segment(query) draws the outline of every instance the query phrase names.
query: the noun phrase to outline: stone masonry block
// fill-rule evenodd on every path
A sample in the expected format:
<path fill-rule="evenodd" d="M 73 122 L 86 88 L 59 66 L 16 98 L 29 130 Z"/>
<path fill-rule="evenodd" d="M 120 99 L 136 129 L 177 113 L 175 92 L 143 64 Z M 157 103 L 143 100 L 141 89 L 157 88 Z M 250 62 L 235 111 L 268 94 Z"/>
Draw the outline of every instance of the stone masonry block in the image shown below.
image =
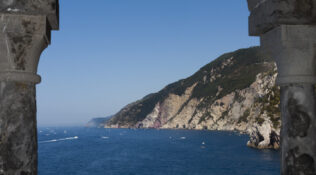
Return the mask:
<path fill-rule="evenodd" d="M 316 24 L 316 0 L 264 0 L 258 3 L 257 0 L 248 0 L 248 4 L 251 11 L 249 18 L 249 34 L 252 36 L 259 36 L 278 26 L 283 24 L 290 25 L 303 25 L 303 24 L 307 25 Z"/>
<path fill-rule="evenodd" d="M 1 0 L 0 3 L 0 14 L 3 13 L 7 14 L 7 13 L 11 14 L 15 14 L 36 15 L 41 15 L 46 16 L 49 22 L 50 29 L 57 30 L 59 29 L 59 1 L 57 0 Z"/>
<path fill-rule="evenodd" d="M 278 68 L 278 75 L 277 82 L 279 85 L 293 83 L 305 83 L 316 84 L 316 74 L 315 70 L 316 64 L 316 26 L 312 25 L 282 25 L 266 33 L 261 36 L 261 45 L 264 50 L 268 52 L 271 56 L 275 58 Z"/>

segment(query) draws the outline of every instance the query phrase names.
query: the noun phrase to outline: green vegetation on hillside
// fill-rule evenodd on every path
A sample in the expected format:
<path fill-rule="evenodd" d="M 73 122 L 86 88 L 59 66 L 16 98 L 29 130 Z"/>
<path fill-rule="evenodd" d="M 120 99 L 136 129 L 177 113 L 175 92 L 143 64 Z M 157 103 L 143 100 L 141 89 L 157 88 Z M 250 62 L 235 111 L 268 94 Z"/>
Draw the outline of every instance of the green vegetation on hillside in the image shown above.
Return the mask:
<path fill-rule="evenodd" d="M 279 105 L 280 103 L 280 90 L 278 86 L 273 86 L 271 90 L 265 96 L 256 99 L 256 102 L 263 105 L 261 112 L 261 114 L 266 113 L 271 121 L 272 121 L 273 125 L 274 128 L 278 128 L 280 125 L 280 115 L 281 117 Z M 261 125 L 264 121 L 260 122 L 259 121 L 259 125 L 261 122 Z M 260 119 L 256 119 L 260 121 L 262 120 Z"/>
<path fill-rule="evenodd" d="M 242 116 L 240 117 L 238 123 L 244 122 L 248 122 L 248 117 L 250 114 L 250 109 L 246 109 Z"/>
<path fill-rule="evenodd" d="M 165 88 L 158 92 L 147 96 L 142 99 L 127 106 L 117 113 L 109 122 L 109 124 L 115 124 L 133 126 L 138 122 L 143 120 L 150 113 L 151 113 L 157 103 L 162 102 L 167 98 L 170 93 L 178 95 L 182 95 L 189 86 L 190 88 L 193 84 L 198 83 L 194 89 L 190 98 L 204 99 L 203 101 L 198 107 L 202 108 L 213 103 L 217 99 L 222 97 L 238 89 L 243 89 L 250 86 L 250 84 L 254 82 L 258 73 L 272 69 L 273 63 L 271 59 L 261 52 L 259 47 L 252 47 L 247 49 L 241 49 L 234 52 L 227 53 L 201 68 L 201 69 L 191 76 L 185 79 L 180 80 L 165 87 Z M 220 93 L 218 91 L 219 87 L 222 89 Z M 205 115 L 202 120 L 206 118 Z"/>

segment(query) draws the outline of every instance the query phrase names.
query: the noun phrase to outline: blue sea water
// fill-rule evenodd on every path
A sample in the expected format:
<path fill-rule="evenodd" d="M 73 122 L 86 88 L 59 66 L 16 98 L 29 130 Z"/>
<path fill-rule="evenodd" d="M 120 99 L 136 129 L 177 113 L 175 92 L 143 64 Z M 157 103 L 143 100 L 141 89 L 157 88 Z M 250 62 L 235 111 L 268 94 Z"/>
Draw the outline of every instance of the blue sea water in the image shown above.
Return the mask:
<path fill-rule="evenodd" d="M 280 174 L 279 151 L 269 150 L 258 150 L 249 148 L 245 145 L 248 139 L 248 135 L 241 135 L 231 132 L 205 131 L 181 130 L 143 130 L 121 129 L 102 129 L 78 127 L 64 128 L 59 127 L 57 128 L 38 128 L 39 156 L 39 175 L 276 175 Z"/>

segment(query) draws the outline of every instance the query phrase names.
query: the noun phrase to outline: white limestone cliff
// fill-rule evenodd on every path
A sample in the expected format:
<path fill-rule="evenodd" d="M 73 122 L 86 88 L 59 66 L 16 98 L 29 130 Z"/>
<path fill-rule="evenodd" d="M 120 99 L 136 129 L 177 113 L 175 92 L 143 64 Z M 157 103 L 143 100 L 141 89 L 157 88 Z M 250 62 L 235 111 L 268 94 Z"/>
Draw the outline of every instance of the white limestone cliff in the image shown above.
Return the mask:
<path fill-rule="evenodd" d="M 214 130 L 237 131 L 249 134 L 251 139 L 248 141 L 247 145 L 251 147 L 261 148 L 279 148 L 279 139 L 277 138 L 272 141 L 269 137 L 279 137 L 280 133 L 280 124 L 273 124 L 273 123 L 268 116 L 261 103 L 257 102 L 258 99 L 263 98 L 273 92 L 272 89 L 275 85 L 276 73 L 270 75 L 261 73 L 257 75 L 256 81 L 252 83 L 250 87 L 241 90 L 237 90 L 218 99 L 212 105 L 199 108 L 198 105 L 202 103 L 204 99 L 189 98 L 195 86 L 190 87 L 186 90 L 184 95 L 180 96 L 171 93 L 162 103 L 157 103 L 153 111 L 143 120 L 137 123 L 137 127 L 146 128 L 184 129 L 203 129 Z"/>

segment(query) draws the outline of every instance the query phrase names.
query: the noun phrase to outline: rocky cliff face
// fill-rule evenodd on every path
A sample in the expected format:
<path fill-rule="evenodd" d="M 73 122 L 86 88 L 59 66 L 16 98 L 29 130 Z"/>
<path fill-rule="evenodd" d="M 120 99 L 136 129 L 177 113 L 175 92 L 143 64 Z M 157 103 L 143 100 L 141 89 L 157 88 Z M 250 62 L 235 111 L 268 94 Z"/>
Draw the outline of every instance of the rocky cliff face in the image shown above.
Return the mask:
<path fill-rule="evenodd" d="M 243 49 L 230 53 L 225 54 L 209 64 L 205 66 L 189 78 L 181 80 L 166 87 L 158 93 L 151 94 L 138 101 L 128 105 L 120 111 L 112 118 L 108 121 L 103 123 L 103 127 L 114 127 L 153 128 L 194 129 L 223 130 L 244 132 L 250 135 L 250 139 L 246 145 L 258 148 L 273 148 L 277 149 L 279 146 L 280 124 L 279 99 L 279 89 L 275 86 L 276 72 L 276 67 L 272 59 L 266 56 L 260 52 L 259 48 L 255 47 L 253 48 Z"/>

